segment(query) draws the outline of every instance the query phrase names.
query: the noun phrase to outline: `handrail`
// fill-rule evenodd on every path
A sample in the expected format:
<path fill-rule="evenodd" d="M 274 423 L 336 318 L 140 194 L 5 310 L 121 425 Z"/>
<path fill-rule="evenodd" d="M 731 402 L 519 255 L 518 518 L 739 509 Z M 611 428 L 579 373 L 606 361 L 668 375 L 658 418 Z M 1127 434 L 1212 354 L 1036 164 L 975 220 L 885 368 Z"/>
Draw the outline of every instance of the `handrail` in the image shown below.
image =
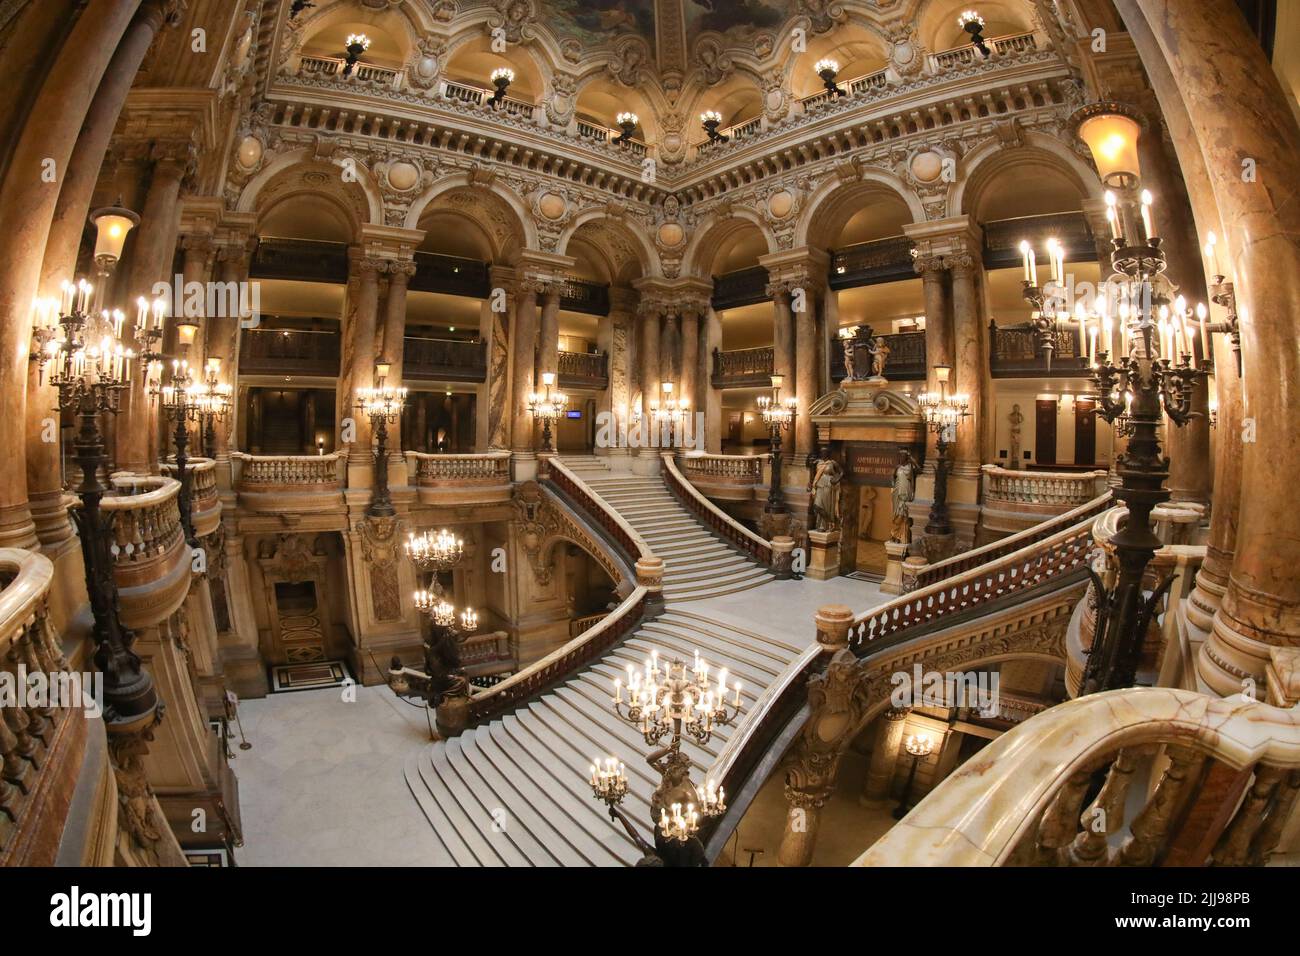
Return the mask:
<path fill-rule="evenodd" d="M 598 495 L 593 492 L 579 477 L 555 457 L 547 459 L 548 476 L 543 475 L 543 480 L 548 480 L 562 490 L 571 500 L 598 527 L 606 531 L 623 550 L 626 558 L 633 564 L 639 559 L 654 557 L 653 551 L 639 533 Z"/>
<path fill-rule="evenodd" d="M 962 573 L 988 562 L 1014 553 L 1029 545 L 1073 527 L 1085 519 L 1097 517 L 1111 507 L 1112 492 L 1108 491 L 1085 504 L 1017 533 L 983 546 L 925 566 L 909 577 L 908 595 L 919 588 L 932 585 L 956 574 Z"/>
<path fill-rule="evenodd" d="M 405 451 L 409 471 L 414 465 L 413 474 L 417 482 L 444 480 L 466 481 L 473 480 L 509 480 L 508 465 L 511 456 L 509 451 L 495 451 L 484 453 L 435 454 L 412 451 Z"/>
<path fill-rule="evenodd" d="M 46 600 L 53 582 L 54 567 L 51 561 L 39 552 L 22 549 L 5 548 L 0 550 L 0 606 L 0 646 L 8 644 L 17 630 L 34 620 L 40 605 Z"/>
<path fill-rule="evenodd" d="M 1103 486 L 1109 473 L 1105 469 L 1077 472 L 1032 471 L 1021 469 L 1008 469 L 987 463 L 981 469 L 985 479 L 985 499 L 1010 502 L 1049 505 L 1073 504 L 1077 506 L 1088 503 L 1097 494 L 1099 481 Z"/>
<path fill-rule="evenodd" d="M 240 452 L 231 452 L 231 458 L 240 464 L 236 485 L 283 484 L 329 485 L 342 482 L 338 472 L 338 463 L 341 457 L 338 452 L 327 455 L 301 455 L 255 456 Z"/>
<path fill-rule="evenodd" d="M 1199 768 L 1207 757 L 1237 771 L 1255 770 L 1255 783 L 1232 819 L 1219 820 L 1227 836 L 1214 848 L 1215 863 L 1261 863 L 1275 843 L 1295 798 L 1296 783 L 1277 778 L 1300 767 L 1300 709 L 1283 709 L 1239 696 L 1220 698 L 1175 688 L 1127 688 L 1087 696 L 1057 705 L 1010 729 L 926 795 L 910 813 L 854 862 L 858 866 L 995 866 L 1035 860 L 1022 857 L 1025 848 L 1038 855 L 1037 862 L 1151 865 L 1169 837 L 1169 815 L 1148 812 L 1197 786 Z M 1140 812 L 1150 825 L 1117 840 L 1124 828 L 1124 784 L 1116 777 L 1134 777 L 1132 759 L 1137 749 L 1164 746 L 1180 773 L 1164 775 Z M 1110 807 L 1103 830 L 1079 832 L 1078 823 L 1091 774 L 1113 757 L 1112 772 L 1095 806 Z M 1234 790 L 1224 796 L 1229 811 L 1241 795 Z M 1273 800 L 1269 818 L 1260 822 Z M 1214 845 L 1212 833 L 1202 845 Z M 1132 782 L 1142 788 L 1145 778 Z"/>
<path fill-rule="evenodd" d="M 663 461 L 665 481 L 681 503 L 690 510 L 711 529 L 715 531 L 735 547 L 767 566 L 772 564 L 772 549 L 771 542 L 754 533 L 719 508 L 695 488 L 678 470 L 672 453 L 665 452 L 661 456 Z"/>
<path fill-rule="evenodd" d="M 752 456 L 711 454 L 693 452 L 682 455 L 682 467 L 686 476 L 690 478 L 696 476 L 711 478 L 732 478 L 749 479 L 749 483 L 757 485 L 762 482 L 762 472 L 764 463 L 770 456 L 766 454 Z"/>
<path fill-rule="evenodd" d="M 619 606 L 599 623 L 536 662 L 497 684 L 474 695 L 470 703 L 470 721 L 477 722 L 503 714 L 552 686 L 578 668 L 602 655 L 635 627 L 641 619 L 649 592 L 645 586 L 637 586 Z"/>

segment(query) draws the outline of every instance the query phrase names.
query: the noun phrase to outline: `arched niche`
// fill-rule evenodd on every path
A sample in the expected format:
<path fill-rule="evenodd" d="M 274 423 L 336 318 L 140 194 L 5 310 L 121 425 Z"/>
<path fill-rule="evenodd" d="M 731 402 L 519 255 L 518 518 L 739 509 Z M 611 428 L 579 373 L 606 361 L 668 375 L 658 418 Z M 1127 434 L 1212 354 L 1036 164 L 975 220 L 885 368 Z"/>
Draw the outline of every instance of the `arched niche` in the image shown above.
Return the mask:
<path fill-rule="evenodd" d="M 755 77 L 742 71 L 738 71 L 725 81 L 700 93 L 696 98 L 694 109 L 690 112 L 696 132 L 696 142 L 707 141 L 707 136 L 699 124 L 699 115 L 707 110 L 714 110 L 722 116 L 719 129 L 725 129 L 739 125 L 761 116 L 763 112 L 763 93 Z"/>
<path fill-rule="evenodd" d="M 1032 136 L 1022 146 L 1011 148 L 989 144 L 967 157 L 967 175 L 951 196 L 953 215 L 968 214 L 979 223 L 1035 215 L 1080 211 L 1085 198 L 1100 198 L 1101 186 L 1094 172 L 1077 156 L 1050 137 Z"/>
<path fill-rule="evenodd" d="M 536 105 L 541 99 L 546 87 L 541 66 L 527 47 L 511 46 L 506 54 L 494 52 L 490 35 L 485 33 L 470 37 L 459 43 L 448 56 L 444 70 L 445 77 L 449 80 L 482 89 L 492 89 L 491 73 L 502 66 L 515 72 L 507 94 L 511 98 Z"/>
<path fill-rule="evenodd" d="M 637 88 L 624 86 L 605 74 L 597 74 L 581 86 L 577 97 L 575 113 L 579 119 L 600 127 L 617 129 L 616 118 L 619 113 L 629 111 L 638 115 L 639 125 L 632 137 L 650 145 L 658 141 L 660 134 L 655 108 L 648 98 Z"/>
<path fill-rule="evenodd" d="M 971 44 L 970 37 L 958 24 L 960 13 L 973 8 L 986 20 L 982 33 L 986 40 L 1011 35 L 1033 32 L 1035 28 L 1033 4 L 1027 0 L 992 0 L 973 3 L 969 0 L 927 0 L 920 11 L 917 20 L 917 32 L 921 41 L 927 49 L 933 52 L 942 52 Z"/>
<path fill-rule="evenodd" d="M 732 217 L 716 221 L 697 232 L 685 252 L 683 274 L 706 277 L 758 265 L 758 258 L 776 250 L 776 244 L 770 233 L 761 225 L 757 215 L 747 210 L 736 210 Z"/>
<path fill-rule="evenodd" d="M 889 46 L 883 37 L 858 23 L 848 22 L 825 34 L 808 38 L 806 53 L 791 54 L 788 66 L 789 86 L 795 98 L 802 99 L 824 90 L 823 82 L 814 69 L 815 64 L 824 58 L 834 59 L 840 66 L 837 82 L 843 87 L 846 82 L 879 71 L 887 65 L 889 57 Z"/>
<path fill-rule="evenodd" d="M 482 261 L 491 261 L 494 257 L 492 237 L 478 219 L 461 210 L 448 206 L 428 209 L 419 222 L 418 228 L 426 233 L 417 251 Z"/>
<path fill-rule="evenodd" d="M 414 33 L 407 18 L 395 10 L 374 10 L 357 3 L 340 3 L 324 8 L 302 25 L 303 39 L 298 51 L 301 55 L 340 58 L 346 56 L 346 41 L 350 34 L 364 34 L 372 41 L 370 46 L 359 62 L 399 70 L 407 61 L 414 46 Z"/>
<path fill-rule="evenodd" d="M 311 192 L 288 193 L 260 211 L 256 229 L 257 236 L 264 238 L 299 239 L 350 244 L 356 241 L 359 227 L 350 210 L 330 195 Z"/>
<path fill-rule="evenodd" d="M 796 235 L 796 245 L 808 245 L 824 249 L 834 249 L 857 243 L 903 235 L 903 225 L 924 220 L 924 212 L 916 196 L 891 177 L 884 176 L 848 183 L 832 180 L 814 193 L 804 210 Z"/>
<path fill-rule="evenodd" d="M 238 212 L 258 214 L 259 224 L 269 215 L 276 229 L 307 230 L 314 215 L 320 219 L 320 225 L 334 234 L 341 234 L 345 223 L 347 235 L 337 241 L 359 241 L 362 224 L 382 221 L 382 202 L 368 170 L 358 164 L 355 168 L 358 175 L 354 181 L 344 182 L 339 164 L 310 158 L 307 149 L 276 157 L 248 183 L 240 197 Z M 322 239 L 309 231 L 291 238 Z"/>
<path fill-rule="evenodd" d="M 603 280 L 618 285 L 627 285 L 632 279 L 658 274 L 656 253 L 648 237 L 637 228 L 626 221 L 609 217 L 602 212 L 593 210 L 587 214 L 580 215 L 561 238 L 556 247 L 566 255 L 578 257 L 580 248 L 591 250 L 598 259 L 607 278 Z"/>
<path fill-rule="evenodd" d="M 469 174 L 458 174 L 439 179 L 431 189 L 414 201 L 406 222 L 406 228 L 423 229 L 427 217 L 439 213 L 452 213 L 473 223 L 480 234 L 485 237 L 491 254 L 483 258 L 497 262 L 509 262 L 520 250 L 538 247 L 536 231 L 531 218 L 517 196 L 508 190 L 470 182 Z"/>

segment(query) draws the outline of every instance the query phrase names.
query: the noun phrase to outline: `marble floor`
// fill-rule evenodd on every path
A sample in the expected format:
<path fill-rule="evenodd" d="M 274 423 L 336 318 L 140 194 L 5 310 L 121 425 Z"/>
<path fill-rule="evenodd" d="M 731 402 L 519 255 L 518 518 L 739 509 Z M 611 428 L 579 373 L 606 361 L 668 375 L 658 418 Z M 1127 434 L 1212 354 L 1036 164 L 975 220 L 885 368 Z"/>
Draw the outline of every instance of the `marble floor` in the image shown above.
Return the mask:
<path fill-rule="evenodd" d="M 404 761 L 413 749 L 429 745 L 424 711 L 397 699 L 386 687 L 380 686 L 345 691 L 336 688 L 281 694 L 239 704 L 243 729 L 253 749 L 238 751 L 231 767 L 238 776 L 245 845 L 234 854 L 242 866 L 405 866 L 449 864 L 449 859 L 407 788 L 403 774 Z M 751 590 L 682 605 L 696 614 L 715 610 L 735 622 L 748 622 L 765 633 L 803 636 L 809 642 L 815 639 L 813 615 L 822 604 L 844 604 L 861 613 L 884 602 L 877 584 L 836 577 L 828 581 L 774 581 Z"/>

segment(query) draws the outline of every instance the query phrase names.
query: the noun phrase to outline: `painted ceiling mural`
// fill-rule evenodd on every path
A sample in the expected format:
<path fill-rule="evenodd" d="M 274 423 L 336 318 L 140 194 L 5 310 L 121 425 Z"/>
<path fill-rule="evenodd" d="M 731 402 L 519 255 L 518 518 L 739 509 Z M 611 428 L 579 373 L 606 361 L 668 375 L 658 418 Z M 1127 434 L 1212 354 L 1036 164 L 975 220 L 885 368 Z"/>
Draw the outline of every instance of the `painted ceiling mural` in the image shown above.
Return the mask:
<path fill-rule="evenodd" d="M 544 5 L 543 17 L 552 25 L 562 25 L 561 32 L 574 37 L 586 45 L 592 46 L 608 42 L 617 35 L 632 33 L 643 37 L 653 51 L 655 43 L 655 0 L 548 0 Z"/>
<path fill-rule="evenodd" d="M 788 4 L 777 0 L 682 0 L 688 38 L 692 38 L 704 31 L 744 35 L 773 30 L 779 27 L 789 15 Z"/>

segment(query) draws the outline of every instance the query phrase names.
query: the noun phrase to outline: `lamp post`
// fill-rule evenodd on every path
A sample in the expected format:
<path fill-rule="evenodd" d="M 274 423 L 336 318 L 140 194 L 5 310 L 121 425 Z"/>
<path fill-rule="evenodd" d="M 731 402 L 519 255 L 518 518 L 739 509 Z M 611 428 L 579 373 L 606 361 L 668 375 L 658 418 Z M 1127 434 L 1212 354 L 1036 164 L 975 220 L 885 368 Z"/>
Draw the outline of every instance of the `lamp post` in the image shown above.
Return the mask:
<path fill-rule="evenodd" d="M 350 34 L 347 38 L 345 49 L 345 65 L 341 75 L 345 77 L 352 75 L 355 65 L 371 45 L 371 39 L 363 33 L 358 34 Z"/>
<path fill-rule="evenodd" d="M 1108 336 L 1101 350 L 1091 350 L 1092 377 L 1098 394 L 1098 413 L 1109 422 L 1121 421 L 1130 434 L 1127 449 L 1117 462 L 1120 485 L 1114 495 L 1128 507 L 1128 520 L 1110 539 L 1119 571 L 1111 588 L 1090 570 L 1097 603 L 1096 627 L 1084 674 L 1082 694 L 1129 686 L 1135 682 L 1147 631 L 1171 577 L 1147 595 L 1142 585 L 1146 569 L 1161 543 L 1151 525 L 1151 511 L 1170 496 L 1164 484 L 1169 472 L 1158 435 L 1166 416 L 1178 427 L 1191 420 L 1194 385 L 1208 370 L 1209 340 L 1204 309 L 1189 309 L 1181 296 L 1170 305 L 1165 252 L 1153 226 L 1153 196 L 1141 188 L 1137 143 L 1142 128 L 1139 115 L 1119 104 L 1101 103 L 1082 108 L 1072 119 L 1077 135 L 1089 146 L 1106 188 L 1107 215 L 1112 235 L 1112 277 L 1107 287 L 1119 291 L 1120 343 L 1112 360 Z M 1110 307 L 1104 304 L 1100 313 L 1091 317 L 1081 308 L 1078 318 L 1085 327 L 1090 318 L 1104 330 L 1110 327 Z M 1205 364 L 1195 362 L 1195 337 L 1190 322 L 1199 316 Z"/>
<path fill-rule="evenodd" d="M 119 412 L 121 392 L 130 386 L 139 354 L 123 340 L 125 315 L 120 311 L 92 313 L 92 286 L 83 280 L 74 285 L 65 281 L 61 300 L 38 300 L 34 308 L 32 359 L 38 363 L 42 377 L 49 367 L 51 385 L 57 389 L 57 410 L 74 413 L 79 426 L 74 442 L 76 460 L 82 477 L 75 490 L 81 504 L 71 512 L 81 541 L 87 590 L 93 621 L 92 636 L 95 646 L 93 658 L 104 679 L 105 718 L 110 728 L 131 729 L 156 715 L 159 704 L 152 678 L 131 648 L 135 638 L 120 619 L 113 553 L 112 518 L 100 508 L 108 489 L 99 478 L 107 461 L 99 416 Z"/>
<path fill-rule="evenodd" d="M 906 737 L 903 745 L 906 752 L 913 757 L 901 801 L 892 812 L 893 819 L 900 820 L 908 813 L 916 774 L 920 760 L 930 755 L 933 751 L 933 741 L 928 735 L 920 734 Z"/>
<path fill-rule="evenodd" d="M 388 363 L 381 362 L 376 364 L 375 387 L 358 389 L 357 408 L 367 415 L 370 420 L 376 443 L 372 498 L 366 512 L 370 517 L 390 517 L 396 514 L 389 489 L 387 459 L 388 425 L 397 422 L 402 407 L 406 402 L 408 392 L 406 388 L 389 388 L 386 381 L 391 367 Z"/>
<path fill-rule="evenodd" d="M 764 510 L 767 515 L 777 515 L 786 513 L 781 483 L 782 461 L 782 433 L 792 425 L 797 409 L 797 399 L 792 396 L 783 400 L 780 396 L 780 390 L 783 383 L 783 376 L 774 374 L 771 378 L 772 396 L 759 396 L 758 403 L 762 418 L 769 431 L 772 459 L 769 495 Z"/>
<path fill-rule="evenodd" d="M 176 476 L 181 485 L 178 500 L 182 524 L 187 542 L 193 547 L 197 545 L 193 524 L 190 478 L 188 467 L 189 423 L 198 419 L 200 408 L 187 360 L 173 359 L 169 375 L 154 393 L 160 398 L 160 406 L 167 419 L 175 424 L 172 436 L 175 452 Z"/>
<path fill-rule="evenodd" d="M 555 390 L 556 374 L 551 372 L 543 372 L 542 377 L 543 391 L 539 393 L 531 393 L 528 399 L 528 408 L 534 419 L 541 422 L 543 427 L 543 442 L 542 453 L 553 453 L 552 436 L 552 426 L 566 411 L 568 404 L 568 396 Z"/>
<path fill-rule="evenodd" d="M 836 97 L 843 97 L 847 95 L 846 91 L 837 84 L 836 80 L 840 67 L 839 63 L 832 58 L 823 58 L 815 63 L 814 70 L 822 81 L 827 92 Z"/>
<path fill-rule="evenodd" d="M 703 746 L 709 742 L 716 728 L 731 724 L 740 712 L 741 684 L 729 685 L 725 668 L 713 679 L 709 667 L 696 650 L 692 666 L 676 659 L 662 666 L 657 649 L 646 658 L 642 669 L 627 666 L 626 700 L 623 678 L 616 679 L 612 705 L 616 714 L 636 728 L 647 744 L 655 748 L 646 759 L 661 777 L 649 804 L 654 828 L 654 846 L 643 840 L 619 805 L 629 789 L 623 765 L 614 758 L 596 758 L 591 765 L 589 782 L 595 797 L 606 804 L 611 820 L 620 823 L 633 843 L 644 853 L 643 864 L 673 866 L 707 866 L 703 845 L 697 836 L 701 822 L 720 816 L 726 810 L 724 790 L 709 779 L 701 789 L 690 782 L 690 759 L 680 752 L 683 735 Z"/>
<path fill-rule="evenodd" d="M 953 530 L 949 522 L 949 514 L 946 501 L 951 463 L 947 453 L 955 438 L 956 430 L 964 419 L 969 417 L 969 397 L 962 394 L 947 394 L 947 388 L 951 371 L 951 366 L 937 365 L 933 367 L 940 391 L 921 393 L 918 400 L 929 431 L 936 435 L 936 460 L 933 498 L 925 531 L 926 535 L 935 537 L 951 535 Z"/>

